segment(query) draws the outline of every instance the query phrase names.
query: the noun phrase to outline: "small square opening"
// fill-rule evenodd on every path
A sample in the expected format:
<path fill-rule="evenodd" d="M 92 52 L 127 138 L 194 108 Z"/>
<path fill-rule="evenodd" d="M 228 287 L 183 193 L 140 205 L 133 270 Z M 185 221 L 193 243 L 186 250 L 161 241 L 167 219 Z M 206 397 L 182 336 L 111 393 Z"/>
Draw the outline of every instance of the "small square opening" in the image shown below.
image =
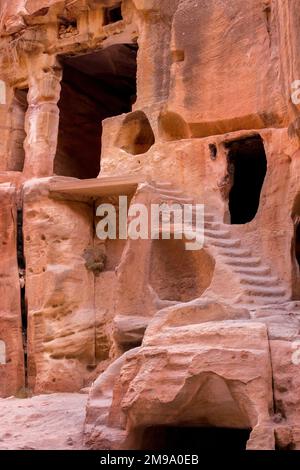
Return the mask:
<path fill-rule="evenodd" d="M 77 20 L 76 18 L 71 18 L 63 16 L 59 16 L 58 19 L 58 36 L 60 39 L 69 37 L 74 35 L 78 33 Z"/>
<path fill-rule="evenodd" d="M 104 10 L 104 25 L 106 25 L 118 22 L 119 21 L 123 20 L 122 12 L 121 3 L 118 3 L 118 4 L 112 7 L 106 8 Z"/>

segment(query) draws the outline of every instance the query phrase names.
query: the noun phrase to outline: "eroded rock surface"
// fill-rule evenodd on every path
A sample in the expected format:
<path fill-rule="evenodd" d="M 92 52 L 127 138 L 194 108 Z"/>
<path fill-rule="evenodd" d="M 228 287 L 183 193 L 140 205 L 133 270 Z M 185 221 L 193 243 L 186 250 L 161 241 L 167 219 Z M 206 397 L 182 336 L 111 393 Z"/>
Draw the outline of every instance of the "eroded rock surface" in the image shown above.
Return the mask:
<path fill-rule="evenodd" d="M 5 399 L 0 399 L 0 418 L 1 422 L 0 431 L 0 450 L 80 450 L 83 448 L 82 439 L 82 433 L 85 414 L 85 408 L 87 395 L 83 394 L 64 394 L 42 395 L 26 399 L 17 399 L 12 397 Z"/>
<path fill-rule="evenodd" d="M 169 448 L 213 441 L 218 448 L 279 449 L 300 449 L 299 383 L 300 371 L 300 191 L 299 110 L 297 82 L 300 78 L 299 30 L 300 12 L 297 0 L 252 0 L 247 6 L 243 0 L 71 0 L 0 0 L 0 246 L 0 412 L 0 448 L 64 449 L 69 448 L 118 449 Z M 178 219 L 174 213 L 169 239 L 162 228 L 157 226 L 154 238 L 127 239 L 118 216 L 131 210 L 135 203 L 149 211 L 154 204 L 175 205 L 180 212 L 185 205 L 204 205 L 203 227 L 198 228 L 194 217 L 185 236 L 179 237 Z M 96 233 L 101 217 L 96 208 L 108 203 L 118 218 L 115 239 L 100 240 Z M 190 235 L 205 234 L 201 250 L 187 250 Z M 91 387 L 88 401 L 79 391 Z M 119 196 L 126 196 L 126 208 L 119 206 Z"/>

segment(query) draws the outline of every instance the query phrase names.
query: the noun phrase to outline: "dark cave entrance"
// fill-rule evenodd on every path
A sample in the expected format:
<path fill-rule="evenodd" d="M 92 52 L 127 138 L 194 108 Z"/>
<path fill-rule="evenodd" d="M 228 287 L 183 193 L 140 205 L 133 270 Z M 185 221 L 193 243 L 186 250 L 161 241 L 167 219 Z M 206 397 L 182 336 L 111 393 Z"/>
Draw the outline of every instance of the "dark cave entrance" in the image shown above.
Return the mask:
<path fill-rule="evenodd" d="M 147 428 L 142 432 L 141 445 L 140 450 L 146 450 L 159 451 L 163 450 L 170 451 L 184 451 L 188 450 L 201 451 L 217 450 L 232 451 L 238 451 L 245 450 L 247 442 L 249 439 L 251 430 L 247 429 L 239 429 L 208 427 L 177 427 L 156 426 Z"/>
<path fill-rule="evenodd" d="M 232 185 L 229 196 L 229 208 L 231 219 L 231 224 L 245 224 L 250 222 L 255 218 L 259 205 L 261 192 L 267 170 L 267 161 L 263 141 L 260 136 L 252 136 L 247 138 L 227 143 L 228 155 L 229 172 L 232 179 Z"/>
<path fill-rule="evenodd" d="M 292 240 L 291 248 L 292 268 L 292 296 L 293 300 L 300 300 L 300 227 L 299 204 L 299 198 L 297 198 L 296 203 L 294 209 L 293 217 L 294 229 L 294 234 Z"/>
<path fill-rule="evenodd" d="M 300 222 L 296 224 L 295 231 L 295 255 L 298 265 L 299 271 L 300 269 Z"/>
<path fill-rule="evenodd" d="M 112 7 L 108 7 L 104 9 L 104 25 L 112 24 L 113 23 L 123 20 L 121 3 L 120 1 L 119 3 Z"/>
<path fill-rule="evenodd" d="M 24 358 L 25 376 L 25 389 L 28 384 L 28 376 L 27 372 L 28 368 L 27 344 L 28 334 L 28 309 L 27 304 L 25 284 L 26 272 L 26 264 L 24 248 L 23 223 L 23 207 L 17 209 L 17 227 L 16 238 L 17 258 L 20 289 L 21 320 L 22 328 L 22 337 Z"/>
<path fill-rule="evenodd" d="M 58 104 L 60 112 L 60 118 L 57 149 L 54 165 L 54 173 L 58 175 L 75 177 L 80 179 L 93 178 L 98 176 L 100 169 L 102 122 L 106 118 L 130 112 L 136 97 L 137 53 L 138 48 L 137 44 L 117 44 L 98 51 L 80 55 L 60 57 L 63 70 L 62 88 L 60 100 Z"/>
<path fill-rule="evenodd" d="M 293 229 L 291 241 L 291 257 L 292 279 L 292 300 L 300 300 L 300 196 L 298 193 L 294 201 L 292 209 L 291 218 L 293 225 Z"/>

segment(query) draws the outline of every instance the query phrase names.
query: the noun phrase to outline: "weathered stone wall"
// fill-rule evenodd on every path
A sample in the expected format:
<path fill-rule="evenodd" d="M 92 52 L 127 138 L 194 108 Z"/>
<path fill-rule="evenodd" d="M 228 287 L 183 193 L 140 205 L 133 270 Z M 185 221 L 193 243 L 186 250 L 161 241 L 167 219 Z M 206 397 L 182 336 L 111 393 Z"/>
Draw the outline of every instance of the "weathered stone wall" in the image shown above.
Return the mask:
<path fill-rule="evenodd" d="M 95 448 L 142 447 L 138 427 L 189 424 L 252 428 L 248 448 L 299 448 L 298 369 L 292 358 L 298 343 L 299 321 L 300 270 L 295 255 L 295 228 L 300 216 L 299 191 L 299 106 L 291 102 L 292 81 L 300 79 L 299 44 L 299 8 L 296 0 L 227 0 L 124 0 L 113 21 L 107 8 L 119 6 L 114 0 L 20 0 L 0 1 L 0 78 L 6 82 L 6 104 L 0 104 L 0 192 L 1 196 L 0 235 L 2 258 L 0 277 L 0 342 L 5 341 L 5 365 L 0 351 L 0 396 L 16 394 L 26 388 L 27 393 L 74 392 L 89 385 L 97 378 L 89 399 L 86 426 L 86 445 Z M 121 182 L 134 176 L 138 182 L 130 194 L 130 201 L 148 205 L 166 200 L 205 203 L 205 248 L 198 253 L 184 253 L 183 241 L 119 240 L 100 243 L 95 234 L 95 207 L 102 202 L 116 202 Z M 255 136 L 260 137 L 266 153 L 267 169 L 256 217 L 248 224 L 230 225 L 229 207 L 230 175 L 228 143 Z M 23 211 L 25 276 L 18 265 L 17 246 L 23 242 L 16 230 L 16 210 Z M 97 54 L 83 66 L 79 59 L 73 72 L 66 74 L 65 62 L 92 52 Z M 80 185 L 78 193 L 51 191 L 55 183 Z M 102 193 L 91 194 L 86 178 L 93 175 Z M 124 103 L 120 91 L 129 91 Z M 112 178 L 111 186 L 105 186 L 106 178 Z M 136 72 L 136 91 L 131 84 Z M 70 80 L 74 89 L 68 95 Z"/>
<path fill-rule="evenodd" d="M 0 392 L 1 396 L 7 396 L 24 393 L 25 380 L 24 369 L 24 355 L 22 334 L 21 313 L 21 301 L 17 260 L 17 194 L 15 186 L 8 183 L 0 184 L 1 203 L 0 214 L 0 235 L 1 251 L 0 286 L 0 340 L 4 342 L 5 346 L 5 352 L 4 356 L 5 360 L 0 362 Z"/>
<path fill-rule="evenodd" d="M 93 243 L 92 209 L 86 204 L 50 200 L 47 196 L 47 189 L 43 189 L 43 181 L 33 184 L 28 182 L 24 189 L 24 240 L 26 263 L 26 290 L 28 314 L 28 372 L 29 386 L 35 393 L 59 391 L 73 391 L 84 387 L 91 371 L 95 365 L 95 324 L 94 301 L 94 274 L 85 267 L 84 253 Z"/>

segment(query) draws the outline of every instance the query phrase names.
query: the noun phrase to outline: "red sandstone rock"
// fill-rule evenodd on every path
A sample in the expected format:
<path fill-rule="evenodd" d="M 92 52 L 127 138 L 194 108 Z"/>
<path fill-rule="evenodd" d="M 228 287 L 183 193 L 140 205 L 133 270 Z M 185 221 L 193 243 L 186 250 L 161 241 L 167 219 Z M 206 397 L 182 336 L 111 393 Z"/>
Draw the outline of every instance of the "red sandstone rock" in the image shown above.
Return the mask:
<path fill-rule="evenodd" d="M 19 280 L 19 275 L 17 261 L 17 247 L 16 243 L 17 223 L 17 196 L 15 187 L 7 183 L 2 183 L 0 187 L 1 206 L 0 207 L 0 236 L 1 254 L 0 277 L 0 340 L 2 344 L 3 359 L 0 363 L 0 395 L 5 397 L 13 394 L 24 393 L 23 389 L 24 385 L 24 357 L 21 322 L 21 306 L 20 302 L 21 298 Z"/>
<path fill-rule="evenodd" d="M 95 448 L 138 448 L 142 447 L 143 431 L 152 426 L 174 426 L 180 424 L 187 426 L 207 426 L 254 429 L 248 448 L 256 448 L 256 439 L 260 440 L 258 447 L 268 449 L 270 444 L 268 432 L 272 434 L 272 424 L 270 414 L 272 399 L 271 366 L 266 328 L 260 324 L 234 320 L 216 322 L 200 323 L 201 319 L 192 321 L 190 319 L 184 324 L 174 322 L 156 330 L 148 329 L 141 349 L 124 359 L 120 372 L 117 366 L 112 365 L 105 374 L 96 381 L 91 392 L 88 408 L 86 434 L 86 444 Z M 114 376 L 113 395 L 108 399 L 106 379 L 110 376 Z M 96 418 L 102 414 L 102 421 Z M 116 442 L 116 434 L 120 440 Z"/>
<path fill-rule="evenodd" d="M 26 399 L 17 399 L 12 397 L 5 399 L 0 399 L 0 419 L 1 423 L 0 432 L 0 450 L 82 450 L 82 431 L 85 412 L 85 407 L 87 395 L 81 394 L 65 394 L 42 395 Z"/>
<path fill-rule="evenodd" d="M 0 448 L 54 448 L 133 449 L 177 445 L 191 426 L 209 432 L 206 427 L 241 431 L 239 444 L 250 449 L 300 449 L 300 428 L 298 407 L 300 290 L 299 105 L 291 100 L 292 83 L 300 78 L 299 6 L 297 0 L 252 0 L 249 5 L 240 0 L 215 1 L 185 0 L 123 0 L 121 6 L 114 0 L 0 0 L 0 76 L 5 82 L 0 98 L 0 249 L 0 396 L 47 394 L 22 400 L 11 398 L 0 401 Z M 118 212 L 118 196 L 127 194 L 129 204 L 188 203 L 205 205 L 205 245 L 196 252 L 185 250 L 186 240 L 99 240 L 95 234 L 97 205 L 112 203 Z M 84 417 L 86 397 L 76 393 L 92 385 Z"/>

